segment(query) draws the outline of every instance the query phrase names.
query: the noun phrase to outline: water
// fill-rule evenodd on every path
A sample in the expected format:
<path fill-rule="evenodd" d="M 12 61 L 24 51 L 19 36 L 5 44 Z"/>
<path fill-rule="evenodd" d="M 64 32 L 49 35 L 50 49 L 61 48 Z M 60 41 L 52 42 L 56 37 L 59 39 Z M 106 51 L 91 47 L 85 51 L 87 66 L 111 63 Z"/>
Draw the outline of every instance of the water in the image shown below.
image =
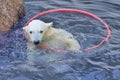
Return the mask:
<path fill-rule="evenodd" d="M 119 37 L 120 31 L 120 22 L 119 24 L 120 18 L 120 9 L 119 11 L 120 5 L 120 0 L 98 0 L 94 1 L 84 0 L 36 0 L 25 0 L 25 7 L 26 15 L 16 23 L 13 29 L 6 33 L 1 33 L 0 36 L 0 49 L 1 47 L 0 54 L 0 80 L 119 80 L 120 76 L 120 35 Z M 51 51 L 45 50 L 36 51 L 35 53 L 40 53 L 42 54 L 31 55 L 27 55 L 26 48 L 26 39 L 24 38 L 22 28 L 26 21 L 34 15 L 42 11 L 48 10 L 51 9 L 60 8 L 62 7 L 67 8 L 71 8 L 80 9 L 91 12 L 102 18 L 104 20 L 109 24 L 111 31 L 111 36 L 108 42 L 103 44 L 103 45 L 98 48 L 95 49 L 90 51 L 84 51 L 83 54 L 76 54 L 72 52 L 70 52 L 67 54 L 60 53 L 56 53 Z M 38 18 L 42 19 L 44 21 L 48 22 L 53 21 L 54 23 L 54 27 L 58 27 L 63 28 L 69 31 L 75 35 L 75 36 L 79 41 L 82 47 L 82 49 L 89 47 L 98 43 L 104 38 L 106 34 L 106 30 L 102 24 L 90 17 L 80 14 L 72 13 L 66 14 L 68 13 L 53 13 L 55 14 L 51 14 L 44 16 Z M 33 62 L 34 64 L 35 65 L 30 65 L 26 62 Z M 33 57 L 35 58 L 31 58 L 31 56 Z"/>

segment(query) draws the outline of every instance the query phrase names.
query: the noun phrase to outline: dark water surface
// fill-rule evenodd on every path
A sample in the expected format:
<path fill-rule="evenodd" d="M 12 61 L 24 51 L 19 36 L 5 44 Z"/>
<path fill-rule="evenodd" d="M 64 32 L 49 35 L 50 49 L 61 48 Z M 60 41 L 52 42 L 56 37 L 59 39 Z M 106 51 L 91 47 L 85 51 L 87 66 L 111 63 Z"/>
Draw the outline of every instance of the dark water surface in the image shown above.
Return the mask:
<path fill-rule="evenodd" d="M 16 23 L 13 29 L 6 33 L 1 33 L 0 36 L 0 80 L 120 80 L 120 0 L 25 0 L 25 10 L 26 14 L 20 21 Z M 35 53 L 39 53 L 41 54 L 27 55 L 26 48 L 27 47 L 26 42 L 27 42 L 23 35 L 23 33 L 22 28 L 26 21 L 34 15 L 42 11 L 59 8 L 64 8 L 71 8 L 80 9 L 91 12 L 102 18 L 104 20 L 109 24 L 111 31 L 111 36 L 108 42 L 105 43 L 101 46 L 100 47 L 90 51 L 83 51 L 83 54 L 76 54 L 72 52 L 67 53 L 69 54 L 57 53 L 46 50 L 42 50 L 34 52 Z M 82 49 L 98 44 L 101 40 L 105 38 L 106 34 L 106 30 L 102 24 L 98 21 L 92 18 L 82 14 L 72 13 L 52 13 L 54 14 L 49 14 L 38 18 L 46 22 L 54 22 L 54 27 L 61 28 L 65 29 L 72 33 L 77 38 L 81 45 Z M 28 65 L 27 62 L 32 62 L 35 64 L 33 65 Z"/>

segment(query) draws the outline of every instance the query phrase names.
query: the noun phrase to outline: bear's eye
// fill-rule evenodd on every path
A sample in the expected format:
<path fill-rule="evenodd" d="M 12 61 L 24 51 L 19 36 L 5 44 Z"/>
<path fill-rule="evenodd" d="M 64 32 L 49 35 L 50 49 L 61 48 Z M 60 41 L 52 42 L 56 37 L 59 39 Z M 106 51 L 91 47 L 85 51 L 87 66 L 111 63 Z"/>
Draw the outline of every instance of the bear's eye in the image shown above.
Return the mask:
<path fill-rule="evenodd" d="M 43 31 L 40 31 L 40 33 L 43 33 Z"/>
<path fill-rule="evenodd" d="M 34 32 L 30 31 L 30 35 L 31 34 Z"/>

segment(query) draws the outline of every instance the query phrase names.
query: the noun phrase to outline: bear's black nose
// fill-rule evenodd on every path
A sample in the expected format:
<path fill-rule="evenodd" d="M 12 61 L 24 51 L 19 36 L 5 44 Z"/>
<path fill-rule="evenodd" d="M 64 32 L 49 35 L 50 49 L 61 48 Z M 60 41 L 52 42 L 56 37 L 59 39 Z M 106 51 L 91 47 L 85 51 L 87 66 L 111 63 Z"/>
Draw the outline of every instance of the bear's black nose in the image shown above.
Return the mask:
<path fill-rule="evenodd" d="M 39 41 L 34 41 L 34 44 L 37 45 L 41 42 L 38 40 Z"/>

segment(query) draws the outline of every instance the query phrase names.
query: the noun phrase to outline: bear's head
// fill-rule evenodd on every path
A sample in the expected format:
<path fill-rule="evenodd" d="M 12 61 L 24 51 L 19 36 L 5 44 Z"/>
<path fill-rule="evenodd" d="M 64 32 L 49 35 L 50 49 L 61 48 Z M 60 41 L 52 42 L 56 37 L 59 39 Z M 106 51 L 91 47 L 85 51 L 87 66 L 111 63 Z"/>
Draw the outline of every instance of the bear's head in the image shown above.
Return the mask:
<path fill-rule="evenodd" d="M 33 44 L 37 46 L 38 45 L 40 44 L 43 39 L 43 37 L 46 31 L 48 31 L 49 28 L 52 27 L 53 23 L 52 22 L 48 23 L 42 22 L 44 21 L 39 20 L 35 19 L 37 20 L 32 20 L 27 26 L 23 27 L 25 37 L 29 40 L 28 41 L 32 42 Z"/>

